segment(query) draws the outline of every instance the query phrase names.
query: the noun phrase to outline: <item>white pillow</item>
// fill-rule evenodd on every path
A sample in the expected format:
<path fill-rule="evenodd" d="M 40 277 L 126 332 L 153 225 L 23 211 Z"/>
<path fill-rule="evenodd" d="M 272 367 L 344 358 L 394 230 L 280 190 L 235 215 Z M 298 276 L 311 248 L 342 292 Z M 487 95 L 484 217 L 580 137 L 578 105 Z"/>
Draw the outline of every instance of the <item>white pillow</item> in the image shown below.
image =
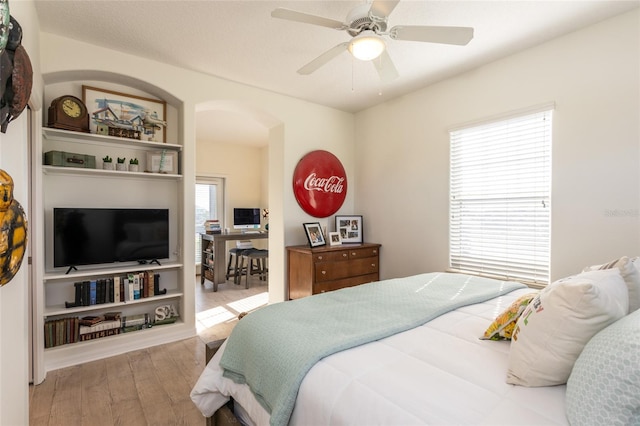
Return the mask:
<path fill-rule="evenodd" d="M 584 272 L 588 271 L 618 268 L 623 279 L 628 288 L 629 296 L 629 314 L 640 308 L 640 262 L 637 261 L 637 258 L 633 259 L 629 259 L 626 255 L 618 259 L 614 260 L 608 263 L 601 265 L 596 265 L 585 268 Z"/>
<path fill-rule="evenodd" d="M 512 338 L 508 364 L 507 383 L 525 386 L 545 386 L 565 384 L 575 362 L 587 342 L 599 331 L 628 313 L 628 290 L 617 268 L 611 269 L 586 272 L 554 282 L 542 291 L 528 306 L 518 320 Z"/>

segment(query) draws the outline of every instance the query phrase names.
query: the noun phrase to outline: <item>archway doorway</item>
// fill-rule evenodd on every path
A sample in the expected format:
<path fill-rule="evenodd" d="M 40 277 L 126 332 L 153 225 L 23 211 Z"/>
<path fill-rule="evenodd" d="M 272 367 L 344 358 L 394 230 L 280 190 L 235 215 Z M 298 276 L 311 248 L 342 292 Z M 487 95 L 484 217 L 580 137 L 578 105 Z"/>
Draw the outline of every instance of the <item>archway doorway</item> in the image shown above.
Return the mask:
<path fill-rule="evenodd" d="M 233 207 L 258 207 L 272 211 L 274 204 L 282 201 L 281 183 L 273 184 L 274 180 L 281 182 L 282 159 L 283 132 L 278 130 L 283 124 L 264 112 L 238 102 L 222 101 L 211 101 L 196 106 L 196 184 L 201 177 L 224 180 L 224 194 L 221 225 L 223 229 L 232 227 Z M 205 322 L 216 327 L 234 319 L 238 309 L 247 310 L 266 304 L 270 300 L 281 300 L 284 292 L 282 279 L 274 280 L 284 274 L 283 254 L 276 253 L 283 250 L 283 232 L 281 226 L 274 227 L 272 214 L 262 220 L 261 229 L 269 222 L 270 227 L 268 239 L 256 241 L 260 248 L 269 249 L 269 277 L 264 293 L 250 294 L 240 300 L 231 300 L 232 306 L 219 285 L 217 295 L 206 294 L 207 298 L 213 300 L 214 304 L 205 309 L 206 305 L 198 306 L 198 293 L 196 299 L 196 324 L 199 334 Z M 205 321 L 197 316 L 206 310 L 210 311 L 203 315 Z M 281 221 L 281 214 L 276 213 L 277 220 Z M 277 205 L 276 212 L 283 210 Z M 232 286 L 231 281 L 227 281 L 227 286 Z M 272 287 L 273 282 L 281 283 Z M 240 286 L 244 290 L 244 280 Z"/>

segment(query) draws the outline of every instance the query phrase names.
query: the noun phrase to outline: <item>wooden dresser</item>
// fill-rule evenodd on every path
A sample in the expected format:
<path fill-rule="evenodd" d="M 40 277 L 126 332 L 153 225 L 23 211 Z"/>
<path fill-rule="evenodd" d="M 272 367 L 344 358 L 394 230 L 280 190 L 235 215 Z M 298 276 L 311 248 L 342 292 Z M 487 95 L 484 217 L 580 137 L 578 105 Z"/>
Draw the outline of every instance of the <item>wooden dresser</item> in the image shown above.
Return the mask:
<path fill-rule="evenodd" d="M 288 277 L 289 299 L 295 299 L 316 294 L 371 282 L 379 280 L 379 258 L 380 244 L 366 243 L 335 246 L 326 246 L 315 248 L 311 248 L 307 246 L 287 246 L 288 268 Z"/>

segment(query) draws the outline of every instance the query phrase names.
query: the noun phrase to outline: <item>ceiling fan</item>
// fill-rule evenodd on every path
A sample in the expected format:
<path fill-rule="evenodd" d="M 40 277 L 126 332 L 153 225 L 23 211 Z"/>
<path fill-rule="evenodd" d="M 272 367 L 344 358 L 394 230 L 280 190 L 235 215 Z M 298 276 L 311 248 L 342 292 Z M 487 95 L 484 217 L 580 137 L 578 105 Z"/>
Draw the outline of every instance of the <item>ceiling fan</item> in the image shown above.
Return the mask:
<path fill-rule="evenodd" d="M 348 14 L 345 22 L 284 8 L 277 8 L 271 12 L 271 17 L 326 27 L 346 31 L 353 37 L 351 41 L 341 43 L 330 49 L 296 71 L 304 76 L 312 73 L 346 50 L 350 52 L 357 59 L 373 61 L 381 80 L 386 82 L 398 78 L 398 73 L 386 49 L 386 45 L 382 36 L 387 36 L 395 40 L 415 41 L 459 45 L 467 45 L 473 37 L 473 27 L 411 26 L 395 26 L 387 31 L 387 19 L 400 0 L 375 0 L 370 4 L 363 4 L 352 9 Z"/>

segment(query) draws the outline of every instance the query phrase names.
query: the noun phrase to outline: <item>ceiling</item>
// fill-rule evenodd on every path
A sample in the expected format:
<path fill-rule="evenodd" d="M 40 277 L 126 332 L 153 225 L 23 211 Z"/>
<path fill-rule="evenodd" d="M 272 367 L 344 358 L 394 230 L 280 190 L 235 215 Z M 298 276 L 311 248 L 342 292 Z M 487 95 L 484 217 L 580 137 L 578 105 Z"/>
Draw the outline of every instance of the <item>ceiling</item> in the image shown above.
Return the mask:
<path fill-rule="evenodd" d="M 466 26 L 474 28 L 474 37 L 468 45 L 460 46 L 386 39 L 387 48 L 400 76 L 390 83 L 382 84 L 373 64 L 353 59 L 348 52 L 344 52 L 310 75 L 299 75 L 297 70 L 327 50 L 351 38 L 347 32 L 314 25 L 272 18 L 270 14 L 277 7 L 283 7 L 344 22 L 349 11 L 366 1 L 212 1 L 163 0 L 157 1 L 35 0 L 42 31 L 55 34 L 166 63 L 350 112 L 356 112 L 498 59 L 637 7 L 640 1 L 582 1 L 578 0 L 536 1 L 505 0 L 501 1 L 426 1 L 402 0 L 390 14 L 388 27 L 400 25 Z M 198 139 L 235 142 L 260 145 L 265 142 L 266 131 L 237 112 L 219 112 L 198 112 Z"/>

